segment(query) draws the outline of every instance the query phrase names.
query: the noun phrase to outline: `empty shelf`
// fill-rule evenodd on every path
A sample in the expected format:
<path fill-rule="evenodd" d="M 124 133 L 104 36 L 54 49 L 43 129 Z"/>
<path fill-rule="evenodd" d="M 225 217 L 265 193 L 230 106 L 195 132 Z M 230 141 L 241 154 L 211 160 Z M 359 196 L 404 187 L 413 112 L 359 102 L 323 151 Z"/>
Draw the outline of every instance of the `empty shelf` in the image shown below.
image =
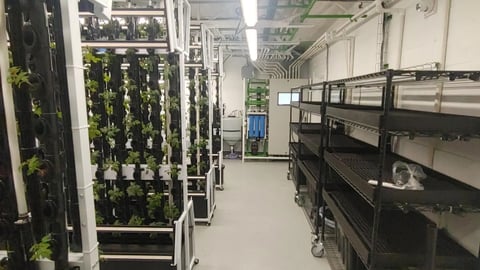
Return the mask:
<path fill-rule="evenodd" d="M 378 239 L 375 252 L 372 252 L 370 241 L 372 233 L 373 221 L 373 209 L 363 199 L 353 192 L 337 191 L 324 191 L 323 196 L 332 213 L 360 258 L 365 264 L 373 269 L 378 269 L 402 267 L 420 267 L 425 265 L 427 244 L 427 225 L 431 223 L 422 215 L 414 212 L 405 213 L 398 211 L 383 211 L 379 229 Z M 437 239 L 436 266 L 457 269 L 473 269 L 479 260 L 448 237 L 443 231 L 439 230 Z M 371 265 L 373 257 L 376 264 Z"/>
<path fill-rule="evenodd" d="M 389 126 L 386 126 L 390 132 L 395 133 L 402 132 L 406 135 L 426 135 L 430 136 L 434 135 L 445 136 L 443 135 L 460 136 L 480 136 L 480 117 L 476 117 L 448 114 L 396 109 L 390 110 L 387 118 L 381 108 L 377 107 L 353 105 L 341 105 L 337 104 L 327 106 L 326 113 L 327 117 L 339 120 L 349 124 L 358 125 L 377 130 L 385 127 L 383 123 L 387 122 Z"/>
<path fill-rule="evenodd" d="M 322 124 L 320 123 L 301 123 L 303 124 L 297 123 L 293 123 L 293 121 L 290 125 L 291 129 L 296 133 L 315 133 L 319 134 L 321 130 L 322 126 Z"/>
<path fill-rule="evenodd" d="M 315 183 L 319 181 L 320 177 L 320 162 L 317 160 L 305 160 L 297 163 L 300 169 L 304 174 L 306 177 L 308 181 L 315 182 Z"/>

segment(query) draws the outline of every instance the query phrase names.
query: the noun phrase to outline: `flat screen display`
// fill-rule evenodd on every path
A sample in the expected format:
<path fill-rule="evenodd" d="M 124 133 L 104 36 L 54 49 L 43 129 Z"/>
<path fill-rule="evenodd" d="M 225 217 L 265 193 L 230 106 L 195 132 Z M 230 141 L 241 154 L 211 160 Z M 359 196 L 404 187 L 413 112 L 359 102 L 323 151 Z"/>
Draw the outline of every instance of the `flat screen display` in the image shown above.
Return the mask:
<path fill-rule="evenodd" d="M 299 93 L 283 92 L 279 92 L 278 94 L 277 105 L 282 106 L 290 105 L 291 101 L 299 101 Z"/>

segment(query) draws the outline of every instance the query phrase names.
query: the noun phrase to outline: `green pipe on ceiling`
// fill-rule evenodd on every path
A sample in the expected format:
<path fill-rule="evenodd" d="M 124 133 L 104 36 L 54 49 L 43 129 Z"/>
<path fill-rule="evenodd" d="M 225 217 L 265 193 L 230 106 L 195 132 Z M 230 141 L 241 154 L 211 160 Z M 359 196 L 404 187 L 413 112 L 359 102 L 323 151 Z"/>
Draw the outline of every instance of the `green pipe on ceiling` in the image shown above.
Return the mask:
<path fill-rule="evenodd" d="M 300 22 L 302 23 L 308 18 L 312 18 L 321 19 L 319 18 L 328 19 L 350 18 L 354 16 L 350 14 L 317 14 L 309 15 L 310 12 L 317 1 L 318 0 L 310 0 L 306 8 L 306 9 L 300 18 Z M 298 31 L 298 28 L 295 28 L 290 34 L 288 39 L 289 41 L 293 40 L 294 37 Z"/>

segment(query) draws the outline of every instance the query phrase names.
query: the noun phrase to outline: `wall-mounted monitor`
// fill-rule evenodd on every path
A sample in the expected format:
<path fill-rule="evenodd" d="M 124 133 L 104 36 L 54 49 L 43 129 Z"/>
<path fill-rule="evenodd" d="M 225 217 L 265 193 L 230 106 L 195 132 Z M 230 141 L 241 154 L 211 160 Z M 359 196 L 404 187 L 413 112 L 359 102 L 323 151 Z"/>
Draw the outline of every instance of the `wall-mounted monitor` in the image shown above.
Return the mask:
<path fill-rule="evenodd" d="M 279 92 L 277 98 L 277 105 L 282 106 L 286 106 L 290 105 L 292 101 L 299 101 L 299 94 L 298 92 L 294 93 L 288 92 Z"/>

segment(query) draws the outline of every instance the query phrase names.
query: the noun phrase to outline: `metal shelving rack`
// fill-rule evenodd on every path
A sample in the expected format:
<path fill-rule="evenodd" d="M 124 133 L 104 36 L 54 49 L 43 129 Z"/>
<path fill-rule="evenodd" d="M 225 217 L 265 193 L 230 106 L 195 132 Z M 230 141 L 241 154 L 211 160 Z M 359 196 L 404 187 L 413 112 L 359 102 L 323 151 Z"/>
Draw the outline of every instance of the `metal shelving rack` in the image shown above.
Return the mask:
<path fill-rule="evenodd" d="M 323 199 L 321 192 L 323 185 L 321 180 L 326 134 L 332 134 L 332 143 L 331 147 L 342 148 L 356 148 L 364 146 L 364 143 L 351 138 L 343 134 L 343 125 L 339 125 L 335 127 L 328 127 L 324 125 L 324 116 L 327 102 L 324 102 L 326 94 L 324 82 L 319 84 L 305 85 L 291 90 L 291 94 L 299 93 L 299 101 L 291 102 L 290 111 L 290 132 L 289 136 L 290 152 L 289 169 L 288 176 L 293 182 L 295 186 L 295 202 L 304 209 L 308 221 L 311 227 L 313 236 L 312 245 L 312 252 L 313 256 L 322 257 L 324 252 L 323 245 L 319 240 L 321 225 L 320 212 L 326 212 L 325 207 L 321 208 Z M 298 118 L 294 119 L 294 110 L 298 110 Z M 339 100 L 343 100 L 343 93 L 338 93 Z M 335 237 L 327 237 L 331 240 Z M 334 232 L 329 230 L 330 235 Z"/>
<path fill-rule="evenodd" d="M 392 178 L 391 165 L 395 160 L 411 161 L 392 153 L 392 136 L 407 136 L 412 139 L 417 136 L 440 137 L 447 140 L 472 138 L 480 136 L 480 118 L 467 116 L 425 112 L 399 109 L 393 106 L 394 92 L 401 84 L 428 84 L 441 82 L 446 84 L 452 81 L 476 81 L 480 73 L 476 71 L 422 71 L 388 70 L 383 72 L 329 82 L 326 85 L 328 92 L 328 102 L 325 111 L 324 127 L 331 127 L 340 124 L 353 128 L 360 128 L 378 135 L 378 144 L 357 149 L 346 149 L 340 150 L 332 147 L 333 137 L 330 132 L 325 142 L 323 186 L 323 197 L 354 254 L 346 263 L 347 269 L 378 269 L 406 267 L 422 267 L 430 270 L 442 268 L 465 269 L 480 269 L 480 260 L 451 240 L 445 231 L 441 230 L 417 211 L 432 210 L 438 212 L 447 211 L 451 212 L 478 211 L 480 204 L 480 191 L 476 189 L 430 169 L 426 169 L 427 179 L 423 180 L 425 191 L 397 190 L 382 186 Z M 332 102 L 331 98 L 334 91 L 346 91 L 363 87 L 375 87 L 382 90 L 381 106 L 364 106 Z M 374 179 L 379 183 L 374 187 L 367 182 Z"/>

